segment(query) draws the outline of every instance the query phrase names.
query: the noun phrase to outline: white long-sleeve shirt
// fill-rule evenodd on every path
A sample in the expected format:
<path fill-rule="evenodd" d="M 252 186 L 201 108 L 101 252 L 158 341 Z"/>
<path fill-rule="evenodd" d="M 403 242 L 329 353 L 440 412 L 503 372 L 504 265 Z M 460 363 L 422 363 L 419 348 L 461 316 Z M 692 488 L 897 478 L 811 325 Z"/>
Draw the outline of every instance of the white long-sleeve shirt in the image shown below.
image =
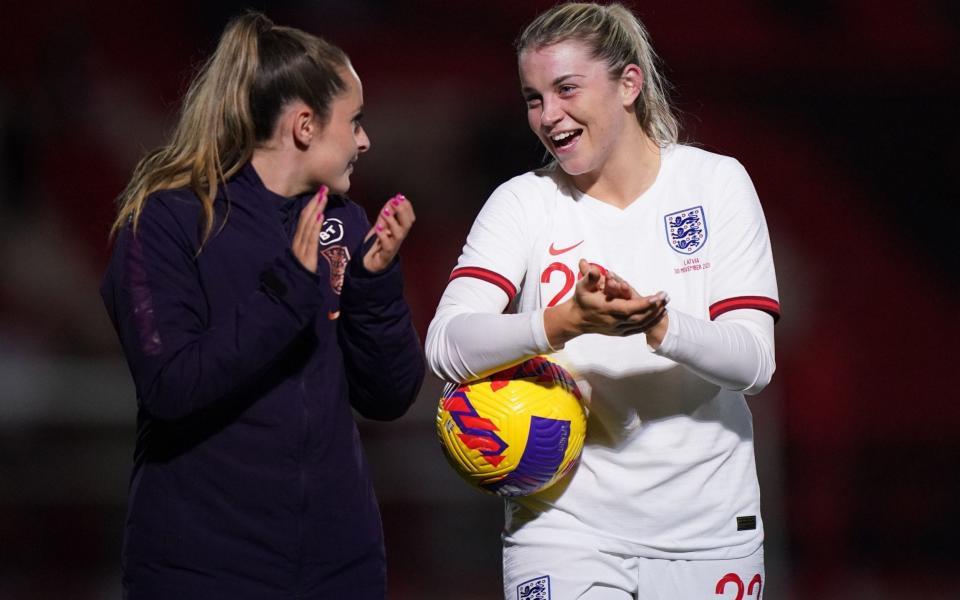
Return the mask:
<path fill-rule="evenodd" d="M 661 169 L 652 188 L 623 210 L 566 187 L 554 173 L 527 173 L 498 187 L 478 216 L 427 335 L 427 358 L 432 369 L 442 378 L 463 382 L 538 353 L 550 353 L 576 376 L 591 410 L 581 465 L 567 485 L 508 502 L 507 543 L 549 543 L 555 539 L 576 539 L 605 549 L 658 558 L 729 558 L 750 555 L 763 541 L 753 450 L 751 417 L 743 396 L 761 391 L 774 372 L 773 324 L 780 311 L 767 227 L 754 189 L 743 167 L 735 160 L 682 145 L 663 150 Z M 644 294 L 665 290 L 670 296 L 668 330 L 659 349 L 651 351 L 642 334 L 622 338 L 591 334 L 581 335 L 554 352 L 543 329 L 543 311 L 572 295 L 580 257 L 615 272 Z"/>

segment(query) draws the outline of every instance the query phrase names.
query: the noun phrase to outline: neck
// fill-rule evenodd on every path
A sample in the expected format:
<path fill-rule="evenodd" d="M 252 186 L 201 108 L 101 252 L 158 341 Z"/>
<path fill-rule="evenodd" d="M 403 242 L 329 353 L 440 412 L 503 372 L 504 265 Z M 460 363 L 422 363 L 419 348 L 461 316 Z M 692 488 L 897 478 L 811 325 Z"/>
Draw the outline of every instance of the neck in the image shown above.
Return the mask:
<path fill-rule="evenodd" d="M 286 197 L 290 197 L 308 191 L 308 186 L 304 184 L 296 166 L 296 162 L 285 158 L 283 149 L 273 149 L 259 148 L 254 150 L 251 161 L 253 166 L 266 188 L 276 194 Z"/>
<path fill-rule="evenodd" d="M 572 177 L 575 187 L 597 199 L 622 209 L 630 205 L 652 186 L 658 175 L 661 163 L 659 146 L 645 134 L 637 123 L 635 132 L 625 132 L 621 138 L 622 142 L 612 149 L 606 162 L 597 170 Z"/>

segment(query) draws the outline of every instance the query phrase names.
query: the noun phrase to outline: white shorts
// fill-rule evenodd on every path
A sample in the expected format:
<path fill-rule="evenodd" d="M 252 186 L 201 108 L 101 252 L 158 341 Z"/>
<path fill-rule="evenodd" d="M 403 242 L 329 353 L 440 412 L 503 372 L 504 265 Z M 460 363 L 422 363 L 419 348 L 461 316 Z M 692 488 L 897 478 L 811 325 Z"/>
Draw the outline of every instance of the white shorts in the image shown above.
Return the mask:
<path fill-rule="evenodd" d="M 504 590 L 505 600 L 760 600 L 765 574 L 762 547 L 749 556 L 737 559 L 713 560 L 676 560 L 654 559 L 603 552 L 591 548 L 557 547 L 506 546 L 503 556 Z"/>

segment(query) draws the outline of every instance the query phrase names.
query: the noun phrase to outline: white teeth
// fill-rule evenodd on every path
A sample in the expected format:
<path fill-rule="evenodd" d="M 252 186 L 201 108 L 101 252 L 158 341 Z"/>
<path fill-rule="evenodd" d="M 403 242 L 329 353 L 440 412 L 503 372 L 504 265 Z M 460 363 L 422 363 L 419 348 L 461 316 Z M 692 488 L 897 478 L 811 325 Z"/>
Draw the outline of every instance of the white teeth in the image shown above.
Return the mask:
<path fill-rule="evenodd" d="M 570 132 L 565 132 L 551 137 L 550 139 L 555 143 L 559 143 L 575 135 L 575 131 L 568 131 Z"/>

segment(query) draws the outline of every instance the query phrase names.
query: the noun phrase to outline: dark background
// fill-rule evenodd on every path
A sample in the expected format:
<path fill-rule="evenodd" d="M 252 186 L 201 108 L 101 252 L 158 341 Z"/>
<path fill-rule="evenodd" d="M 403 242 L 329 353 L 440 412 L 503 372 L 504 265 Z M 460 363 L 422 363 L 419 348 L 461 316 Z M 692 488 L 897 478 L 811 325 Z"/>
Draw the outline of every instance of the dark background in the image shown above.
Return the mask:
<path fill-rule="evenodd" d="M 777 329 L 778 372 L 769 388 L 752 400 L 767 536 L 767 598 L 960 598 L 960 412 L 955 384 L 958 333 L 958 212 L 960 3 L 945 1 L 808 0 L 697 2 L 634 2 L 661 55 L 686 125 L 684 139 L 742 160 L 753 178 L 768 216 L 784 316 Z M 135 402 L 128 373 L 97 294 L 115 198 L 141 154 L 164 141 L 194 67 L 212 50 L 226 20 L 246 6 L 263 8 L 275 21 L 322 35 L 347 50 L 365 85 L 366 123 L 373 149 L 359 162 L 351 195 L 371 212 L 400 190 L 415 203 L 419 221 L 402 252 L 409 300 L 422 336 L 473 217 L 495 185 L 540 163 L 542 152 L 526 125 L 511 41 L 549 1 L 348 2 L 291 0 L 261 3 L 109 0 L 93 4 L 67 1 L 3 3 L 0 22 L 0 598 L 119 598 L 119 552 L 134 433 Z M 414 410 L 397 423 L 361 425 L 383 509 L 390 565 L 391 599 L 498 598 L 501 503 L 468 488 L 450 472 L 437 446 L 432 425 L 440 383 L 430 378 Z"/>

